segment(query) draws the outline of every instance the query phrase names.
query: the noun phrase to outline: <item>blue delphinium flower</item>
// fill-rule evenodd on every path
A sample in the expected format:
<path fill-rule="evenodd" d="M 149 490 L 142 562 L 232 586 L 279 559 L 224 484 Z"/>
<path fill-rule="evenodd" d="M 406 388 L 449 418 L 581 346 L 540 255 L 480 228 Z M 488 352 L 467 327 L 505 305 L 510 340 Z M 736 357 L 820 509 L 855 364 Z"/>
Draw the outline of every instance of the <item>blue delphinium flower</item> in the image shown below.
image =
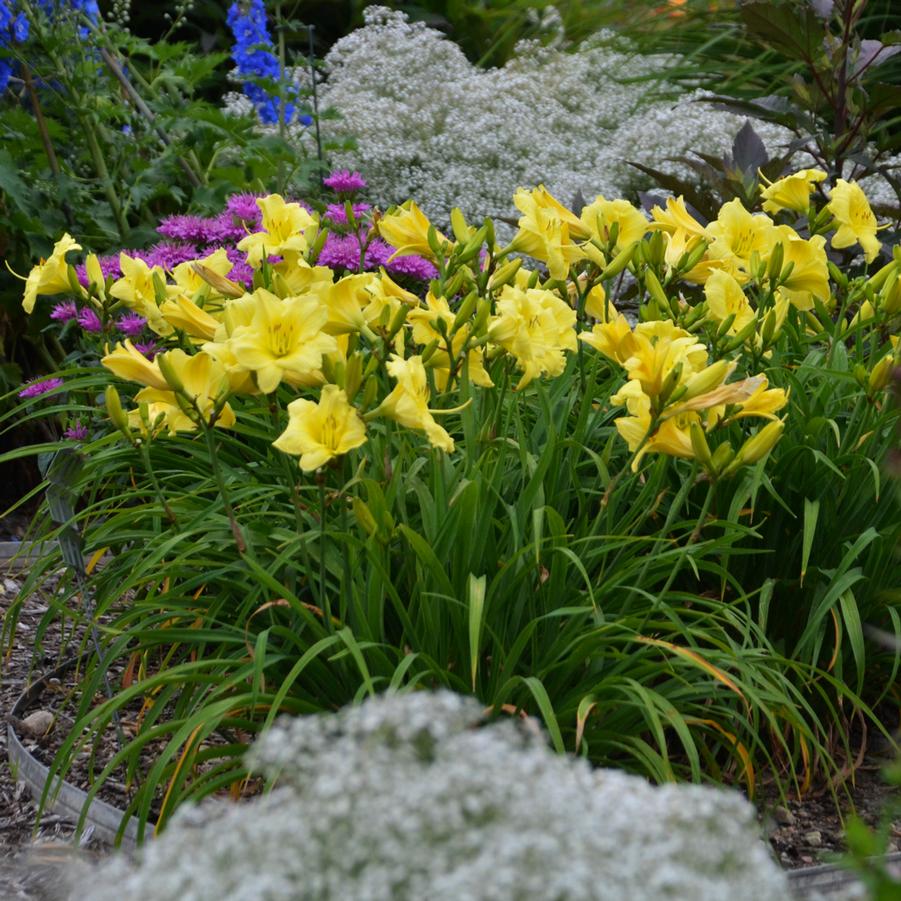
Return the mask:
<path fill-rule="evenodd" d="M 272 41 L 268 28 L 263 0 L 250 0 L 243 9 L 237 1 L 228 10 L 227 23 L 235 38 L 232 56 L 237 68 L 238 74 L 249 79 L 266 79 L 277 83 L 281 78 L 281 68 L 277 57 L 272 49 Z M 243 85 L 245 93 L 257 108 L 261 121 L 268 124 L 278 123 L 280 115 L 279 100 L 256 80 L 247 80 Z M 284 111 L 285 121 L 289 122 L 294 118 L 296 110 L 296 88 L 292 85 L 288 91 L 290 99 L 285 100 Z M 300 113 L 297 120 L 306 125 L 312 123 L 312 117 Z"/>
<path fill-rule="evenodd" d="M 17 0 L 0 0 L 0 48 L 7 48 L 14 44 L 19 45 L 23 44 L 28 40 L 30 33 L 30 23 L 26 14 L 19 6 Z M 36 0 L 37 9 L 51 21 L 55 20 L 60 12 L 68 11 L 83 14 L 93 22 L 97 22 L 100 14 L 97 0 Z M 0 94 L 6 89 L 13 71 L 13 62 L 8 58 L 2 58 L 0 62 Z M 89 31 L 88 26 L 82 26 L 78 30 L 82 39 L 86 38 Z"/>

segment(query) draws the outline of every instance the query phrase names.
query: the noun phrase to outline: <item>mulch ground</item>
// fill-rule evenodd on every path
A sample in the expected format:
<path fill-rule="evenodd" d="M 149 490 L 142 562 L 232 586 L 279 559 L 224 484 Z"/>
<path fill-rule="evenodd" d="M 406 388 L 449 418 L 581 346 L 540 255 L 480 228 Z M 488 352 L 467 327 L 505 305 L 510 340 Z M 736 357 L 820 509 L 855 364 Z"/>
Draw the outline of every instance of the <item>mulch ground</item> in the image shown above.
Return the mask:
<path fill-rule="evenodd" d="M 37 807 L 22 783 L 16 783 L 7 761 L 6 717 L 21 693 L 32 681 L 57 666 L 70 651 L 71 635 L 65 643 L 58 624 L 52 624 L 44 637 L 40 653 L 35 652 L 35 633 L 56 587 L 50 582 L 24 603 L 11 647 L 5 648 L 0 671 L 0 709 L 4 713 L 0 731 L 0 898 L 46 901 L 53 898 L 53 875 L 69 854 L 94 856 L 111 850 L 88 833 L 77 839 L 72 825 L 53 814 L 42 817 L 36 828 Z M 876 825 L 890 794 L 880 775 L 887 749 L 875 747 L 838 793 L 842 805 L 837 809 L 831 792 L 822 788 L 809 792 L 804 798 L 781 801 L 772 787 L 761 792 L 761 822 L 777 858 L 787 870 L 827 862 L 843 849 L 843 819 L 853 808 L 864 821 Z M 58 717 L 54 740 L 31 738 L 25 745 L 46 763 L 65 732 L 66 710 L 73 709 L 64 679 L 43 704 Z M 18 593 L 23 572 L 0 560 L 0 611 L 5 616 Z M 101 797 L 118 807 L 123 805 L 123 786 L 114 780 Z M 901 819 L 893 824 L 889 852 L 901 850 Z M 75 770 L 71 782 L 86 783 L 86 771 Z M 108 754 L 115 753 L 115 735 L 110 731 Z"/>

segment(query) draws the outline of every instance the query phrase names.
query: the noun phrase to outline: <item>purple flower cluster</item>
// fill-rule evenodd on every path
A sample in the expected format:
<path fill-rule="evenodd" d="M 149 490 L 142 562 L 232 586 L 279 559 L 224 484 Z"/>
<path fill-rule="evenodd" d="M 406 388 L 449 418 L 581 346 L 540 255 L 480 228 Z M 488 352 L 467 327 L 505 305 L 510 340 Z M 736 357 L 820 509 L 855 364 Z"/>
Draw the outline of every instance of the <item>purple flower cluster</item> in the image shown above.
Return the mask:
<path fill-rule="evenodd" d="M 349 223 L 345 204 L 338 203 L 328 204 L 323 218 L 333 225 L 348 227 Z M 359 222 L 363 215 L 371 210 L 371 205 L 363 203 L 354 203 L 352 207 L 354 219 Z"/>
<path fill-rule="evenodd" d="M 367 245 L 363 269 L 369 271 L 383 267 L 391 274 L 408 276 L 418 280 L 427 281 L 437 276 L 437 271 L 433 264 L 419 256 L 400 256 L 388 261 L 395 249 L 379 239 L 375 239 Z M 360 242 L 356 235 L 343 235 L 329 234 L 317 261 L 319 265 L 356 272 L 360 270 L 361 252 Z"/>
<path fill-rule="evenodd" d="M 18 391 L 18 398 L 28 399 L 40 396 L 62 386 L 64 383 L 63 379 L 54 377 L 47 379 L 33 379 L 28 382 Z"/>
<path fill-rule="evenodd" d="M 348 170 L 337 170 L 323 180 L 323 185 L 340 194 L 351 194 L 363 189 L 368 185 L 361 173 L 356 171 L 352 172 Z"/>
<path fill-rule="evenodd" d="M 64 431 L 64 436 L 66 439 L 79 441 L 87 438 L 89 433 L 87 426 L 80 422 L 76 422 Z"/>
<path fill-rule="evenodd" d="M 246 256 L 235 246 L 245 235 L 262 229 L 262 217 L 257 201 L 259 195 L 244 193 L 230 196 L 222 212 L 214 216 L 174 215 L 162 220 L 156 231 L 166 240 L 146 250 L 125 250 L 128 255 L 142 260 L 150 267 L 158 266 L 170 271 L 180 263 L 202 257 L 224 248 L 232 265 L 227 277 L 246 286 L 252 284 L 253 270 L 246 262 Z M 360 267 L 360 239 L 351 229 L 344 203 L 328 204 L 322 221 L 336 231 L 329 233 L 318 259 L 319 265 L 356 273 Z M 436 277 L 437 271 L 431 263 L 419 256 L 399 256 L 388 262 L 394 250 L 378 238 L 368 244 L 363 269 L 370 271 L 383 267 L 391 274 L 426 281 Z M 79 310 L 75 304 L 67 301 L 56 305 L 50 317 L 59 322 L 75 320 L 88 331 L 98 331 L 90 310 Z M 324 181 L 340 194 L 350 194 L 367 184 L 360 174 L 338 171 Z M 124 336 L 137 337 L 145 324 L 139 316 L 127 315 L 118 319 L 117 328 Z M 120 278 L 121 274 L 119 258 L 118 254 L 98 257 L 104 278 Z M 353 203 L 353 211 L 359 232 L 365 233 L 370 205 L 363 203 Z M 87 286 L 88 278 L 83 263 L 76 270 L 80 283 Z M 294 200 L 310 212 L 312 208 L 301 201 Z"/>

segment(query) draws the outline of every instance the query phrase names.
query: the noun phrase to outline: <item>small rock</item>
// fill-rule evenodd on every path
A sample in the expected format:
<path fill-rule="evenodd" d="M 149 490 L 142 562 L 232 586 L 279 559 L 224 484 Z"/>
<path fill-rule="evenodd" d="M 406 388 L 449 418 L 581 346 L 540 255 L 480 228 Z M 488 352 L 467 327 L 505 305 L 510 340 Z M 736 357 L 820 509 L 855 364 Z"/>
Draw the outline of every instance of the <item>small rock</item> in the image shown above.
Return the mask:
<path fill-rule="evenodd" d="M 792 862 L 792 858 L 790 854 L 786 851 L 782 851 L 780 854 L 780 861 L 785 867 L 790 866 Z"/>
<path fill-rule="evenodd" d="M 804 834 L 803 838 L 806 844 L 810 847 L 820 847 L 822 844 L 822 835 L 820 831 L 816 830 L 812 830 Z"/>
<path fill-rule="evenodd" d="M 795 824 L 796 819 L 793 813 L 784 806 L 778 806 L 774 808 L 773 813 L 775 819 L 781 826 L 791 826 Z"/>
<path fill-rule="evenodd" d="M 21 732 L 24 737 L 41 738 L 47 735 L 52 729 L 55 722 L 55 715 L 49 711 L 43 710 L 39 710 L 30 714 L 23 719 L 15 722 L 16 729 Z"/>
<path fill-rule="evenodd" d="M 16 582 L 8 578 L 4 578 L 3 583 L 4 591 L 11 594 L 17 594 L 19 590 L 19 584 Z"/>

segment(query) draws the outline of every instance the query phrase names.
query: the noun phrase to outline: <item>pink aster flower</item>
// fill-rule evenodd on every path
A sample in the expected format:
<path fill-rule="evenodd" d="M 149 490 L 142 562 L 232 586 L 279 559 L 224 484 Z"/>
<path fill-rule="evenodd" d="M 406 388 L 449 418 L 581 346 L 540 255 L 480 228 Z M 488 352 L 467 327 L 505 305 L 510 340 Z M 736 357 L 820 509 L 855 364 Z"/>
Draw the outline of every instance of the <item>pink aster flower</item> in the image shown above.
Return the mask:
<path fill-rule="evenodd" d="M 79 325 L 86 331 L 92 333 L 100 333 L 103 329 L 102 323 L 96 312 L 91 307 L 86 307 L 79 310 L 76 319 Z"/>
<path fill-rule="evenodd" d="M 146 319 L 135 313 L 128 313 L 121 316 L 117 322 L 117 328 L 121 333 L 130 338 L 134 338 L 140 335 L 146 324 Z"/>
<path fill-rule="evenodd" d="M 44 394 L 62 386 L 64 384 L 63 379 L 54 377 L 49 379 L 33 379 L 26 383 L 18 393 L 19 398 L 33 398 Z"/>
<path fill-rule="evenodd" d="M 67 428 L 64 432 L 64 437 L 70 440 L 85 440 L 88 436 L 88 427 L 79 421 Z"/>
<path fill-rule="evenodd" d="M 339 193 L 352 193 L 366 187 L 367 183 L 361 174 L 357 171 L 351 172 L 348 170 L 338 170 L 323 180 L 323 185 Z"/>
<path fill-rule="evenodd" d="M 64 301 L 55 305 L 50 315 L 51 319 L 61 322 L 67 322 L 75 319 L 78 313 L 77 307 L 74 301 Z"/>

